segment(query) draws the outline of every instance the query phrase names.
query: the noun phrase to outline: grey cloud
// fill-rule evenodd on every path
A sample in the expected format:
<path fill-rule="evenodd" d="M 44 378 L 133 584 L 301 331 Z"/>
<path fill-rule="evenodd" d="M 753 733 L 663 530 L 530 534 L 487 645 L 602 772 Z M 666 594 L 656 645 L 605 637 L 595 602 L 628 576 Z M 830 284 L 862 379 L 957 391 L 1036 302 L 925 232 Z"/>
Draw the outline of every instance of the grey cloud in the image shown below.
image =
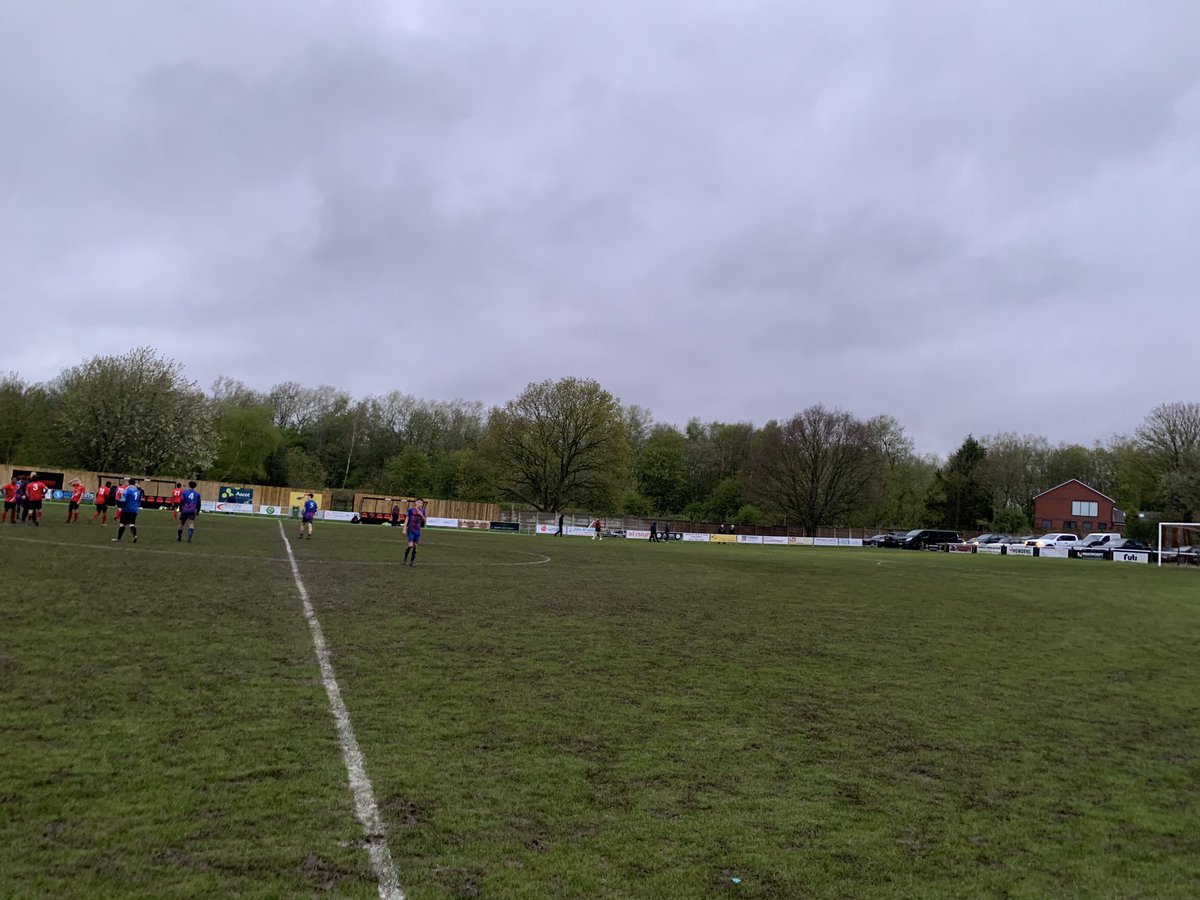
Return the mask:
<path fill-rule="evenodd" d="M 690 417 L 767 420 L 819 402 L 898 417 L 927 452 L 951 450 L 967 432 L 1010 430 L 1086 442 L 1131 429 L 1194 355 L 1200 144 L 1200 7 L 1188 0 L 1147 3 L 923 2 L 566 4 L 544 1 L 338 4 L 213 3 L 182 10 L 134 0 L 69 15 L 43 4 L 6 9 L 0 42 L 0 285 L 7 309 L 35 308 L 57 324 L 53 345 L 12 347 L 1 365 L 40 380 L 88 355 L 148 342 L 181 359 L 202 385 L 221 372 L 263 388 L 287 379 L 333 384 L 359 395 L 397 389 L 423 396 L 503 402 L 532 379 L 585 374 L 670 422 Z M 1080 403 L 1047 382 L 1083 383 L 1100 372 L 1126 375 L 1102 403 Z M 420 365 L 389 364 L 413 346 L 423 354 Z"/>

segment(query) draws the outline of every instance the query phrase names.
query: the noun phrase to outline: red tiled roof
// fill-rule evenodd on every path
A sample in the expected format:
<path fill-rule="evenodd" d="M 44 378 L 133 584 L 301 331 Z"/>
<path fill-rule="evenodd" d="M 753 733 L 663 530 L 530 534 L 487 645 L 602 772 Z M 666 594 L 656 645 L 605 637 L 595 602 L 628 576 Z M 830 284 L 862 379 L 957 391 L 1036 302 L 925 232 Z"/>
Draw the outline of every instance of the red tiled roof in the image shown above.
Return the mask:
<path fill-rule="evenodd" d="M 1077 479 L 1071 479 L 1044 491 L 1034 496 L 1032 499 L 1035 500 L 1040 497 L 1058 490 L 1066 485 L 1073 483 L 1077 484 L 1115 504 L 1115 500 L 1092 487 Z"/>

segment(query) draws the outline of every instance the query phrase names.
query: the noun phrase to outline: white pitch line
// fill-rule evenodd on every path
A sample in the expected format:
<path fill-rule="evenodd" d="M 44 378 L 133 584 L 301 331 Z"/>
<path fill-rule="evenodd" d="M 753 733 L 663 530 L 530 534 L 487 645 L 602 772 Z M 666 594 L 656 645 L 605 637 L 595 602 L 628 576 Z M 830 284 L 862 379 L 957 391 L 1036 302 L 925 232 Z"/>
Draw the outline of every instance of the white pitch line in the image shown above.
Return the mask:
<path fill-rule="evenodd" d="M 198 557 L 212 557 L 227 560 L 242 560 L 281 563 L 289 562 L 286 557 L 251 556 L 190 550 L 177 550 L 157 549 L 138 545 L 137 554 L 151 553 L 176 556 L 182 559 Z M 546 564 L 553 561 L 550 557 L 525 551 L 511 550 L 505 552 L 537 557 L 532 561 L 510 563 L 496 562 L 424 562 L 423 567 L 465 568 L 470 567 L 522 567 Z M 98 544 L 82 544 L 71 542 L 7 536 L 0 536 L 0 545 L 12 541 L 42 545 L 69 547 L 75 549 L 121 552 L 121 548 L 113 548 L 110 543 Z M 306 557 L 306 562 L 323 563 L 351 566 L 399 566 L 403 564 L 395 560 L 346 560 L 330 558 Z"/>
<path fill-rule="evenodd" d="M 405 900 L 386 839 L 385 831 L 375 798 L 372 785 L 366 773 L 363 755 L 354 734 L 348 710 L 343 700 L 334 673 L 324 635 L 307 591 L 302 581 L 297 563 L 281 522 L 280 531 L 311 633 L 323 683 L 330 701 L 355 803 L 356 813 L 363 827 L 367 850 L 378 881 L 379 897 L 383 900 Z"/>

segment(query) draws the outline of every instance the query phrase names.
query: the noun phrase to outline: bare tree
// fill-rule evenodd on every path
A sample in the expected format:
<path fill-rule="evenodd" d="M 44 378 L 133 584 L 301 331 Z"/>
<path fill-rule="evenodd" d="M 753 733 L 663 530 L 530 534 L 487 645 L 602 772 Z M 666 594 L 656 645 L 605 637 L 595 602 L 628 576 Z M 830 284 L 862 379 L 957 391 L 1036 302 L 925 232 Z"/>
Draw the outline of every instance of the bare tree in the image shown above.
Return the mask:
<path fill-rule="evenodd" d="M 1136 430 L 1136 437 L 1150 468 L 1157 474 L 1200 468 L 1200 402 L 1176 402 L 1155 406 Z"/>
<path fill-rule="evenodd" d="M 811 535 L 822 525 L 830 525 L 851 511 L 860 501 L 871 476 L 874 444 L 870 427 L 844 411 L 815 405 L 782 423 L 770 422 L 761 430 L 751 468 L 753 485 L 757 494 L 780 507 L 790 521 L 796 521 Z"/>

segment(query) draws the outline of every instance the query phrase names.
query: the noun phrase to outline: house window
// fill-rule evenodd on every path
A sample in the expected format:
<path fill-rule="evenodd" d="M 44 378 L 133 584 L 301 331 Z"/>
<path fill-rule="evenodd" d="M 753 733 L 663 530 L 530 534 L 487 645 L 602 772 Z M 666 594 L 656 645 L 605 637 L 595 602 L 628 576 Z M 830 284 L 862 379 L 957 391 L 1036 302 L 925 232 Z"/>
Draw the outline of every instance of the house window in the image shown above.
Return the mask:
<path fill-rule="evenodd" d="M 1063 529 L 1065 530 L 1074 531 L 1076 524 L 1075 520 L 1063 520 Z"/>
<path fill-rule="evenodd" d="M 1084 532 L 1091 532 L 1093 527 L 1093 523 L 1088 521 L 1082 522 L 1082 528 Z"/>
<path fill-rule="evenodd" d="M 1052 521 L 1048 519 L 1042 519 L 1041 526 L 1044 531 L 1048 531 L 1052 526 Z"/>
<path fill-rule="evenodd" d="M 1097 530 L 1102 532 L 1108 530 L 1108 523 L 1103 522 L 1099 522 L 1097 525 Z"/>
<path fill-rule="evenodd" d="M 1094 518 L 1098 516 L 1098 503 L 1086 501 L 1072 501 L 1072 514 L 1078 516 L 1085 517 L 1089 516 Z"/>

